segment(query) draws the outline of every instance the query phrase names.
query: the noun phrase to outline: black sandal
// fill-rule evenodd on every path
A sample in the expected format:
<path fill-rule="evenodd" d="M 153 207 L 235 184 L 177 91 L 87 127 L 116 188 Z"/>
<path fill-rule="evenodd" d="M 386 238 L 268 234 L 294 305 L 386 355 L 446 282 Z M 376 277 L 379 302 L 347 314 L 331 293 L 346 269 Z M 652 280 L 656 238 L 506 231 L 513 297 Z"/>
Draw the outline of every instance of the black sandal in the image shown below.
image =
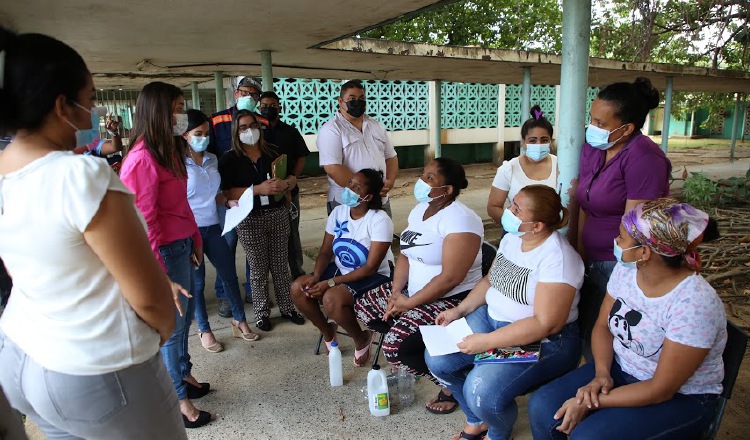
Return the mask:
<path fill-rule="evenodd" d="M 459 434 L 459 440 L 461 439 L 468 440 L 481 440 L 487 435 L 488 431 L 486 430 L 477 434 L 469 434 L 463 431 Z"/>
<path fill-rule="evenodd" d="M 197 428 L 201 427 L 207 424 L 211 421 L 211 414 L 207 412 L 203 411 L 199 411 L 199 417 L 195 421 L 191 421 L 184 415 L 182 415 L 183 420 L 184 424 L 184 427 L 188 429 Z"/>
<path fill-rule="evenodd" d="M 453 395 L 448 395 L 444 393 L 442 389 L 441 389 L 434 403 L 451 402 L 455 404 L 451 409 L 445 410 L 441 410 L 433 409 L 426 405 L 425 407 L 430 413 L 437 414 L 449 414 L 455 411 L 459 406 L 457 401 Z"/>
<path fill-rule="evenodd" d="M 200 383 L 200 387 L 196 386 L 189 382 L 183 381 L 186 384 L 187 396 L 188 399 L 198 399 L 206 395 L 210 390 L 210 384 L 206 382 L 207 383 Z"/>

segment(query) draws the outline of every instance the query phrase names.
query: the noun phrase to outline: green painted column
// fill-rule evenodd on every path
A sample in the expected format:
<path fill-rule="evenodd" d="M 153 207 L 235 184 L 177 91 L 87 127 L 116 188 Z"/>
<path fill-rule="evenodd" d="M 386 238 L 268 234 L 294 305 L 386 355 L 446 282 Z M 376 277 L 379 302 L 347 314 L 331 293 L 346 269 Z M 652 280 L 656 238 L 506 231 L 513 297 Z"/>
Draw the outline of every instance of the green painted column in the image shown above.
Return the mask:
<path fill-rule="evenodd" d="M 665 101 L 664 114 L 662 128 L 662 136 L 661 147 L 662 151 L 666 154 L 668 149 L 668 142 L 670 125 L 672 101 L 673 89 L 673 77 L 667 77 L 665 95 Z"/>
<path fill-rule="evenodd" d="M 531 116 L 529 116 L 531 104 L 531 67 L 524 67 L 523 70 L 522 96 L 521 103 L 521 122 L 525 121 Z"/>
<path fill-rule="evenodd" d="M 262 50 L 261 53 L 262 82 L 263 91 L 273 91 L 273 83 L 272 60 L 271 50 Z"/>
<path fill-rule="evenodd" d="M 730 150 L 730 162 L 733 162 L 735 157 L 735 150 L 737 138 L 737 131 L 739 123 L 739 119 L 741 99 L 741 94 L 737 92 L 736 96 L 734 109 L 733 116 L 732 128 Z"/>
<path fill-rule="evenodd" d="M 442 153 L 441 136 L 442 132 L 441 117 L 442 110 L 441 106 L 442 100 L 442 80 L 430 81 L 429 88 L 429 120 L 430 142 L 428 149 L 425 155 L 425 164 L 434 158 L 441 157 Z"/>
<path fill-rule="evenodd" d="M 555 116 L 559 117 L 558 152 L 558 164 L 559 174 L 558 187 L 562 200 L 562 204 L 570 210 L 571 218 L 569 229 L 575 234 L 569 239 L 576 240 L 578 207 L 574 191 L 578 183 L 581 149 L 585 141 L 585 134 L 589 53 L 591 22 L 591 1 L 571 0 L 563 0 L 562 62 L 561 64 L 560 101 L 565 103 L 565 110 Z"/>
<path fill-rule="evenodd" d="M 217 111 L 224 109 L 228 106 L 226 106 L 225 91 L 223 85 L 223 72 L 218 71 L 214 73 L 215 89 L 216 107 Z"/>
<path fill-rule="evenodd" d="M 199 93 L 198 82 L 194 80 L 191 84 L 192 106 L 193 110 L 194 109 L 200 110 L 200 98 Z"/>

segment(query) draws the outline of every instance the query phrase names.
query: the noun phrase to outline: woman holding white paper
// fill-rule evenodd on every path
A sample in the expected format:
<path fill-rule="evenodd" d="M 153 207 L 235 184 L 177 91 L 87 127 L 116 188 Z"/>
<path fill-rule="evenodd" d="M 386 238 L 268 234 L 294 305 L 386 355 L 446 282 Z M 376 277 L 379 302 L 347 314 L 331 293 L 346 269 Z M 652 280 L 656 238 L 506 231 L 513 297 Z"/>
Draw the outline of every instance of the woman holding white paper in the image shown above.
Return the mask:
<path fill-rule="evenodd" d="M 243 110 L 236 114 L 232 124 L 232 149 L 223 155 L 219 162 L 219 170 L 221 177 L 221 188 L 228 199 L 233 201 L 238 200 L 249 187 L 253 187 L 253 211 L 237 226 L 238 238 L 246 253 L 251 272 L 250 281 L 257 329 L 271 331 L 268 279 L 269 269 L 272 274 L 277 303 L 282 317 L 299 325 L 305 324 L 304 317 L 295 310 L 290 295 L 291 283 L 288 260 L 288 242 L 290 231 L 289 215 L 283 195 L 291 189 L 290 180 L 272 178 L 272 164 L 280 155 L 276 146 L 265 142 L 259 122 L 253 113 Z"/>
<path fill-rule="evenodd" d="M 466 427 L 454 439 L 506 439 L 510 438 L 517 415 L 516 397 L 575 368 L 579 362 L 581 349 L 577 319 L 577 306 L 584 273 L 582 259 L 558 230 L 568 223 L 568 213 L 555 190 L 545 185 L 531 185 L 522 189 L 503 213 L 502 224 L 507 234 L 502 240 L 490 272 L 457 307 L 443 312 L 436 319 L 436 325 L 446 325 L 465 316 L 474 334 L 465 337 L 458 345 L 460 352 L 441 356 L 425 355 L 427 366 L 440 383 L 452 392 L 467 417 Z M 475 363 L 475 355 L 498 348 L 514 347 L 541 342 L 539 360 L 532 363 Z"/>
<path fill-rule="evenodd" d="M 188 175 L 187 190 L 188 202 L 193 213 L 203 242 L 203 252 L 213 265 L 223 282 L 232 313 L 232 332 L 235 337 L 248 341 L 258 340 L 261 336 L 252 331 L 246 321 L 243 302 L 240 293 L 234 258 L 229 246 L 222 236 L 217 209 L 217 202 L 229 208 L 237 205 L 236 201 L 231 200 L 219 191 L 221 179 L 218 168 L 218 158 L 206 150 L 209 143 L 209 118 L 199 110 L 191 109 L 186 112 L 188 117 L 188 127 L 183 136 L 189 146 L 185 160 Z M 193 295 L 195 299 L 195 311 L 194 315 L 198 328 L 201 345 L 209 352 L 216 353 L 223 350 L 223 345 L 216 340 L 208 321 L 204 294 L 205 282 L 205 260 L 197 267 L 197 272 L 193 278 Z"/>

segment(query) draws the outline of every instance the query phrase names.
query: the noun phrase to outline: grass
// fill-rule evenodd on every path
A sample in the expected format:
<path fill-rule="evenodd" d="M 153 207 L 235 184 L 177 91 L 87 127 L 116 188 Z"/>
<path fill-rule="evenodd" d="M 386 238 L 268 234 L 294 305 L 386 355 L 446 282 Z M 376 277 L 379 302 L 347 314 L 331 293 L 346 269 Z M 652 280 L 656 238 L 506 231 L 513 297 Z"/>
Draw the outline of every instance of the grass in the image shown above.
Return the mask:
<path fill-rule="evenodd" d="M 717 149 L 729 149 L 731 145 L 731 141 L 728 139 L 704 138 L 698 139 L 691 139 L 684 137 L 674 138 L 676 137 L 671 137 L 668 142 L 668 149 L 708 148 Z M 750 147 L 750 139 L 746 139 L 743 143 L 738 137 L 736 144 L 736 148 L 745 147 Z M 649 136 L 653 141 L 660 145 L 662 140 L 661 136 Z"/>

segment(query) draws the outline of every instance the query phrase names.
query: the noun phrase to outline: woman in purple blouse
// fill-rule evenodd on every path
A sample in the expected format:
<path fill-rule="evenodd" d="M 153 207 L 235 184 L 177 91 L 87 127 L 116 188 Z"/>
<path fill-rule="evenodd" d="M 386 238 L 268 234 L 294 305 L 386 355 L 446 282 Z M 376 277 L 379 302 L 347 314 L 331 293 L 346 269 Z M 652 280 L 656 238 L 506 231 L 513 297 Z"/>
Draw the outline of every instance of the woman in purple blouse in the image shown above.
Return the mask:
<path fill-rule="evenodd" d="M 579 182 L 576 195 L 580 205 L 578 240 L 578 250 L 586 264 L 586 277 L 581 293 L 581 301 L 579 305 L 579 321 L 584 341 L 584 357 L 591 358 L 590 341 L 591 331 L 606 291 L 607 283 L 616 263 L 613 253 L 613 241 L 618 235 L 620 221 L 624 213 L 643 201 L 656 199 L 668 195 L 671 164 L 668 158 L 652 140 L 640 131 L 650 110 L 657 107 L 660 101 L 660 95 L 647 78 L 637 78 L 634 83 L 615 83 L 602 88 L 590 109 L 590 122 L 586 131 L 586 140 L 581 153 Z"/>

